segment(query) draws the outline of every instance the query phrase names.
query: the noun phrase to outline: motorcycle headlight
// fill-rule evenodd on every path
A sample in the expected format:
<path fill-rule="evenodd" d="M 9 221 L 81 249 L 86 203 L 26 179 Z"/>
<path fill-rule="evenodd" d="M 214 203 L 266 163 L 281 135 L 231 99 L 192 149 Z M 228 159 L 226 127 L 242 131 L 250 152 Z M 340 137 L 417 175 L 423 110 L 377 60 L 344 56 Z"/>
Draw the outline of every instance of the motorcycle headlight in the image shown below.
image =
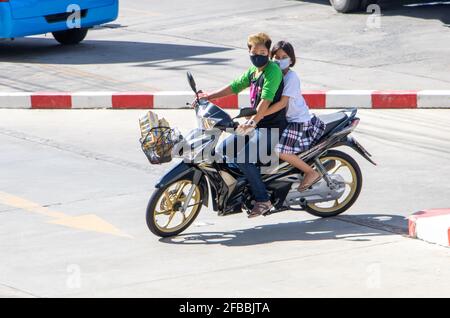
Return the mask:
<path fill-rule="evenodd" d="M 217 123 L 217 121 L 213 119 L 209 118 L 201 118 L 200 121 L 200 128 L 204 129 L 205 130 L 209 130 L 214 128 L 214 127 Z"/>

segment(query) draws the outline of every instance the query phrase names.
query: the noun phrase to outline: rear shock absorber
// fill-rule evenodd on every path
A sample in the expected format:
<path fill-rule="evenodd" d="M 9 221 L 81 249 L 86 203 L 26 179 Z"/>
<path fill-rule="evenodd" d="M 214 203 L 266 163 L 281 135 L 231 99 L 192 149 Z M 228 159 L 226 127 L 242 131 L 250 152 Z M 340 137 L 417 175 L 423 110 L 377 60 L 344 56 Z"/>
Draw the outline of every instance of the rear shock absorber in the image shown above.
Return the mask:
<path fill-rule="evenodd" d="M 335 183 L 330 177 L 326 168 L 324 167 L 319 158 L 316 158 L 314 161 L 317 169 L 327 183 L 327 186 L 332 190 L 334 190 L 336 188 L 336 184 Z"/>

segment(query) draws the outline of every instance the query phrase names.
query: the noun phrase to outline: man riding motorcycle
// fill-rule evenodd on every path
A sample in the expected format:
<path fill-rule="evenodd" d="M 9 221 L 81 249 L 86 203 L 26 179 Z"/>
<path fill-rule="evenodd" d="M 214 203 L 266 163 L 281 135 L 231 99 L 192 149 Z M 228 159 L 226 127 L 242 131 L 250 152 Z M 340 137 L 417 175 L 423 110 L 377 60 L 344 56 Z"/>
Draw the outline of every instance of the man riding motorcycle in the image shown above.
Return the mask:
<path fill-rule="evenodd" d="M 234 94 L 237 94 L 250 86 L 250 101 L 251 107 L 256 109 L 257 113 L 237 128 L 245 133 L 254 129 L 251 137 L 246 140 L 244 147 L 238 150 L 232 158 L 227 158 L 227 161 L 236 163 L 251 185 L 251 189 L 256 201 L 249 217 L 254 217 L 266 213 L 272 209 L 272 204 L 256 164 L 261 161 L 258 154 L 252 161 L 250 153 L 252 149 L 264 149 L 271 153 L 279 137 L 287 124 L 284 109 L 264 117 L 266 110 L 280 100 L 283 89 L 283 75 L 278 65 L 270 60 L 269 56 L 272 42 L 269 36 L 263 32 L 248 37 L 247 43 L 251 61 L 253 65 L 243 74 L 229 85 L 213 93 L 200 95 L 202 99 L 212 100 Z M 227 138 L 223 144 L 224 150 L 238 143 L 237 139 L 243 136 L 234 135 Z"/>

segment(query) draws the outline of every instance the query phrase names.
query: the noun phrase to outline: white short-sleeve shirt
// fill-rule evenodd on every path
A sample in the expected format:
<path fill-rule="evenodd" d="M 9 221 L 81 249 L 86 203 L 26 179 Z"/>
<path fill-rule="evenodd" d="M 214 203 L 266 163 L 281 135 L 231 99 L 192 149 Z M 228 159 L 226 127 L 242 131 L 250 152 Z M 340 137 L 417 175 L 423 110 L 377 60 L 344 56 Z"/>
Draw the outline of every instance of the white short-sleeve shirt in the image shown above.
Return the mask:
<path fill-rule="evenodd" d="M 289 70 L 284 77 L 284 87 L 282 95 L 289 97 L 289 101 L 287 107 L 286 118 L 288 122 L 306 122 L 311 119 L 311 115 L 308 107 L 301 93 L 301 83 L 299 78 L 295 71 Z"/>

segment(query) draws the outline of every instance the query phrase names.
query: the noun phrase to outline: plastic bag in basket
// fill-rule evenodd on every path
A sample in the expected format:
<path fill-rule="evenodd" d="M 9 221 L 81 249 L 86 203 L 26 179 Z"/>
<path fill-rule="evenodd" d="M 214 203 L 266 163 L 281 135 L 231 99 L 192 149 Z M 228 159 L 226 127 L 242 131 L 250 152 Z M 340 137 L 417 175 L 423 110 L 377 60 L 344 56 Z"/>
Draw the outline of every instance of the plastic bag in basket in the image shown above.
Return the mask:
<path fill-rule="evenodd" d="M 141 135 L 140 141 L 144 152 L 151 164 L 159 164 L 169 162 L 172 160 L 172 151 L 174 144 L 181 140 L 181 136 L 176 129 L 171 129 L 169 124 L 165 118 L 158 119 L 157 115 L 150 111 L 140 119 Z"/>

